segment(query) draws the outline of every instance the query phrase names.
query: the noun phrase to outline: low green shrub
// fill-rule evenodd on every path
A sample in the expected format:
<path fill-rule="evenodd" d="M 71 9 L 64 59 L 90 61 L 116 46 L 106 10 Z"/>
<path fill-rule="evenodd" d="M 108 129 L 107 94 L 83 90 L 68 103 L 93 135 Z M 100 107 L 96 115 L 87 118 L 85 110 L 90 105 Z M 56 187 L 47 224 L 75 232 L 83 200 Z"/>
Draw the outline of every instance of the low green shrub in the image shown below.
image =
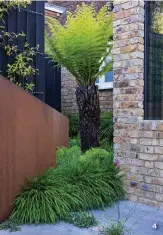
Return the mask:
<path fill-rule="evenodd" d="M 58 149 L 57 152 L 57 160 L 56 158 L 57 165 L 65 162 L 66 161 L 71 160 L 72 157 L 77 157 L 78 159 L 79 155 L 80 157 L 82 153 L 80 147 L 76 145 L 75 145 L 70 148 L 63 147 Z"/>
<path fill-rule="evenodd" d="M 78 134 L 76 137 L 70 138 L 69 145 L 71 146 L 69 147 L 78 146 L 80 147 L 81 145 L 80 141 L 81 143 L 80 138 L 80 137 Z"/>
<path fill-rule="evenodd" d="M 102 139 L 104 140 L 100 140 L 100 144 L 99 148 L 101 149 L 105 149 L 107 151 L 112 153 L 113 155 L 113 143 L 111 142 L 107 139 Z M 76 137 L 72 138 L 70 138 L 69 144 L 70 148 L 76 146 L 80 147 L 80 137 L 78 134 Z"/>
<path fill-rule="evenodd" d="M 98 162 L 99 165 L 101 165 L 101 162 L 99 164 L 99 161 L 108 161 L 109 163 L 106 163 L 109 164 L 111 162 L 112 162 L 113 156 L 113 152 L 111 151 L 107 151 L 104 149 L 95 148 L 88 150 L 83 156 L 81 159 L 83 161 L 89 162 L 89 160 L 91 164 L 92 161 Z"/>
<path fill-rule="evenodd" d="M 67 222 L 73 224 L 78 227 L 87 228 L 97 225 L 97 222 L 95 217 L 90 212 L 80 211 L 78 212 L 70 212 L 65 220 Z"/>
<path fill-rule="evenodd" d="M 113 163 L 111 154 L 105 150 L 96 148 L 88 151 L 85 154 L 79 155 L 79 147 L 74 147 L 69 149 L 59 149 L 57 152 L 57 168 L 52 167 L 39 177 L 36 177 L 28 182 L 29 185 L 23 189 L 22 193 L 16 198 L 13 204 L 14 208 L 10 219 L 19 223 L 54 223 L 58 220 L 64 220 L 70 212 L 77 211 L 85 211 L 89 209 L 101 208 L 112 205 L 116 200 L 121 199 L 124 195 L 122 176 L 118 167 L 116 167 Z"/>
<path fill-rule="evenodd" d="M 104 140 L 100 140 L 100 149 L 105 149 L 107 151 L 112 153 L 113 155 L 113 143 L 111 142 L 107 139 L 102 139 Z M 72 147 L 76 146 L 80 147 L 80 137 L 78 134 L 76 137 L 72 138 L 71 137 L 69 143 L 70 147 Z"/>
<path fill-rule="evenodd" d="M 0 224 L 0 230 L 9 230 L 9 232 L 14 232 L 21 231 L 21 229 L 16 223 L 12 223 L 14 222 L 7 220 L 9 221 L 6 221 Z"/>
<path fill-rule="evenodd" d="M 76 114 L 65 113 L 65 117 L 66 115 L 69 119 L 69 136 L 72 138 L 78 135 L 79 131 L 79 116 Z"/>
<path fill-rule="evenodd" d="M 107 139 L 103 139 L 105 140 L 101 140 L 100 143 L 100 147 L 101 149 L 105 149 L 106 151 L 110 152 L 110 155 L 111 153 L 113 157 L 113 143 L 108 141 Z"/>
<path fill-rule="evenodd" d="M 106 139 L 107 141 L 112 142 L 113 138 L 113 113 L 111 112 L 102 112 L 100 116 L 100 140 L 102 140 Z M 76 138 L 79 133 L 79 116 L 74 114 L 65 114 L 69 119 L 69 134 L 70 138 Z"/>

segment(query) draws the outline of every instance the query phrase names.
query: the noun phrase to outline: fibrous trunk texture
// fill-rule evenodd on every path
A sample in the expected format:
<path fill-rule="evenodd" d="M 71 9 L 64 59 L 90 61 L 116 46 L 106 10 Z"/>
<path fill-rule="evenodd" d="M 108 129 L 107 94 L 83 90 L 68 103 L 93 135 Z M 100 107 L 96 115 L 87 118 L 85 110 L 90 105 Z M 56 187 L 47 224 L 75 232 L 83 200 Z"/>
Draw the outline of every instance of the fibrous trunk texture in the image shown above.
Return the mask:
<path fill-rule="evenodd" d="M 94 84 L 93 84 L 89 86 L 81 86 L 76 88 L 76 95 L 79 112 L 80 123 L 79 124 L 79 128 L 81 140 L 81 150 L 84 152 L 89 149 L 93 147 L 98 147 L 99 145 L 99 133 L 100 115 L 99 96 L 98 87 Z"/>

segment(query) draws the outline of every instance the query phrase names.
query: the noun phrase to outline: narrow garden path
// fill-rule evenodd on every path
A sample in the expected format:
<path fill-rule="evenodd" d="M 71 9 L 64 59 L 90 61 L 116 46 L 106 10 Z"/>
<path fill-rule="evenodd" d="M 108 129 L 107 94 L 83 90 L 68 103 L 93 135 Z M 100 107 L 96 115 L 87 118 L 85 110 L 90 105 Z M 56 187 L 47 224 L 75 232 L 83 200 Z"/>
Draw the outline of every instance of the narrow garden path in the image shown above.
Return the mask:
<path fill-rule="evenodd" d="M 107 208 L 103 211 L 101 210 L 97 210 L 91 211 L 97 219 L 100 225 L 107 225 L 109 221 L 113 220 L 118 218 L 118 208 L 119 206 L 120 216 L 121 220 L 124 221 L 128 217 L 129 217 L 126 223 L 127 228 L 133 227 L 130 231 L 130 235 L 163 235 L 163 210 L 149 206 L 138 204 L 126 200 L 120 202 L 113 207 L 111 208 Z M 103 234 L 98 232 L 98 227 L 91 228 L 87 229 L 81 229 L 69 224 L 63 223 L 62 222 L 55 225 L 51 225 L 27 226 L 22 226 L 21 231 L 11 233 L 7 231 L 0 231 L 0 235 L 56 235 L 96 235 Z M 156 230 L 152 227 L 154 223 L 157 223 L 159 227 Z"/>

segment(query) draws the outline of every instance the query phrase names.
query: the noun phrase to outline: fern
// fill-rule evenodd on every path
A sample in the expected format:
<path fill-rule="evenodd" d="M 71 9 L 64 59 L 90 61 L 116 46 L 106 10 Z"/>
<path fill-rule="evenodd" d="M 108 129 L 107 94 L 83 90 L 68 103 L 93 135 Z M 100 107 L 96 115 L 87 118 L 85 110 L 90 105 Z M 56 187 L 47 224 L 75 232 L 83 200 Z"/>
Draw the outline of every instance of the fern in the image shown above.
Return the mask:
<path fill-rule="evenodd" d="M 109 142 L 108 144 L 113 141 L 113 113 L 111 112 L 102 112 L 100 116 L 100 139 L 102 143 L 105 140 Z M 69 119 L 70 133 L 70 137 L 76 137 L 77 141 L 77 145 L 81 142 L 78 140 L 79 136 L 77 136 L 79 123 L 79 116 L 77 115 L 71 114 L 67 114 L 67 115 Z"/>
<path fill-rule="evenodd" d="M 80 136 L 78 135 L 74 138 L 70 138 L 69 145 L 71 146 L 69 147 L 78 146 L 80 147 L 81 142 L 80 144 L 81 141 L 80 140 Z"/>
<path fill-rule="evenodd" d="M 109 54 L 111 54 L 111 49 L 112 45 L 107 42 L 111 39 L 113 33 L 112 22 L 112 13 L 108 13 L 107 5 L 102 8 L 99 13 L 96 13 L 93 4 L 89 6 L 84 3 L 83 2 L 82 6 L 78 6 L 76 11 L 74 15 L 69 12 L 68 15 L 66 24 L 63 27 L 56 19 L 48 18 L 47 21 L 47 26 L 50 31 L 52 36 L 50 38 L 46 33 L 45 41 L 45 45 L 46 51 L 50 58 L 54 61 L 63 66 L 67 68 L 76 79 L 78 85 L 90 85 L 95 82 L 97 78 L 111 69 L 111 65 L 109 64 L 102 67 L 104 61 Z"/>
<path fill-rule="evenodd" d="M 104 149 L 108 152 L 112 154 L 113 152 L 113 145 L 112 141 L 111 143 L 107 140 L 109 139 L 103 139 L 105 140 L 101 140 L 100 143 L 100 148 L 103 149 Z"/>
<path fill-rule="evenodd" d="M 74 137 L 78 135 L 79 131 L 79 116 L 74 114 L 67 113 L 67 115 L 65 112 L 65 117 L 66 115 L 69 119 L 69 135 L 70 137 Z"/>
<path fill-rule="evenodd" d="M 102 112 L 100 116 L 100 138 L 101 140 L 106 139 L 110 141 L 111 143 L 113 139 L 113 128 L 114 130 L 113 126 L 114 122 L 113 124 L 113 114 L 110 112 Z"/>

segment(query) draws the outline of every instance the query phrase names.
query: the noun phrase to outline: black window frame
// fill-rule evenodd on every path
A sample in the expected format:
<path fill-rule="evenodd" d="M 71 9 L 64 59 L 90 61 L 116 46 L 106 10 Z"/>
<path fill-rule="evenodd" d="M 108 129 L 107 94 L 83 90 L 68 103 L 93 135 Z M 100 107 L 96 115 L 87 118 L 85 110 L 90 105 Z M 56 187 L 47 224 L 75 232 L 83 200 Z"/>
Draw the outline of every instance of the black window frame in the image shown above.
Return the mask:
<path fill-rule="evenodd" d="M 154 32 L 151 31 L 152 9 L 152 5 L 156 1 L 145 1 L 145 5 L 144 24 L 144 120 L 163 120 L 163 112 L 161 112 L 163 104 L 163 98 L 160 98 L 159 97 L 159 90 L 157 89 L 161 84 L 162 91 L 163 89 L 163 84 L 162 77 L 161 72 L 162 74 L 163 72 L 163 63 L 161 58 L 161 63 L 162 64 L 157 66 L 157 50 L 160 49 L 158 46 L 158 42 L 159 34 L 158 34 Z M 161 50 L 163 50 L 163 33 L 159 35 L 162 35 L 161 41 Z M 150 48 L 152 40 L 153 40 L 153 48 L 155 49 Z M 151 56 L 150 54 L 152 50 L 152 52 L 154 51 L 153 55 L 152 56 L 154 57 L 149 57 Z M 152 98 L 149 97 L 151 97 L 149 92 L 153 92 L 151 94 L 154 94 Z M 151 88 L 150 90 L 149 82 L 151 82 Z M 161 82 L 159 82 L 158 78 L 160 77 Z M 160 99 L 160 105 L 159 103 L 159 99 Z M 160 69 L 161 73 L 159 73 Z M 150 77 L 151 81 L 149 79 Z M 155 78 L 154 80 L 152 79 Z"/>

